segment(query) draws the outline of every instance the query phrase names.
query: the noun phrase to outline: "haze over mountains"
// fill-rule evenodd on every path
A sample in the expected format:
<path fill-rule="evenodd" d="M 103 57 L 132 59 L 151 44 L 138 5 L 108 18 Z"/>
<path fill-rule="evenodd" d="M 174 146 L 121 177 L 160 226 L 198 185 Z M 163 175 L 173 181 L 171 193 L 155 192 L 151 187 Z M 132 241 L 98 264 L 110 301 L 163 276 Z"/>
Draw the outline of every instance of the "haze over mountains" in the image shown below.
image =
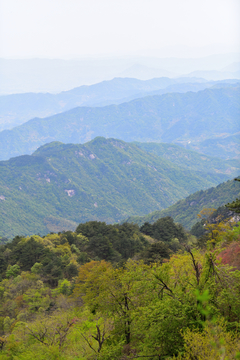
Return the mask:
<path fill-rule="evenodd" d="M 229 53 L 227 54 L 219 54 L 198 58 L 179 58 L 169 57 L 165 58 L 141 56 L 143 57 L 95 58 L 87 58 L 70 60 L 50 59 L 0 59 L 0 95 L 29 92 L 59 92 L 64 90 L 68 90 L 81 85 L 88 85 L 118 77 L 134 77 L 144 80 L 162 76 L 175 77 L 186 76 L 191 73 L 195 71 L 213 71 L 213 77 L 208 73 L 208 79 L 213 80 L 220 80 L 228 78 L 240 78 L 239 73 L 239 67 L 230 64 L 239 63 L 239 53 Z M 219 72 L 217 79 L 214 74 L 215 70 Z"/>
<path fill-rule="evenodd" d="M 201 147 L 201 143 L 205 141 L 217 141 L 222 138 L 226 139 L 229 136 L 237 136 L 240 131 L 239 119 L 240 115 L 240 88 L 238 84 L 226 84 L 226 87 L 207 89 L 198 92 L 174 93 L 161 95 L 149 96 L 118 105 L 111 105 L 103 107 L 80 107 L 43 119 L 35 118 L 13 129 L 0 132 L 0 159 L 4 160 L 14 156 L 25 154 L 30 154 L 43 144 L 53 141 L 60 141 L 66 143 L 83 143 L 92 139 L 97 136 L 120 138 L 125 141 L 158 142 L 173 142 L 196 148 L 201 152 L 208 154 L 207 148 Z M 229 143 L 224 148 L 218 147 L 218 157 L 229 158 Z M 235 158 L 239 153 L 236 141 Z"/>
<path fill-rule="evenodd" d="M 40 93 L 34 93 L 16 94 L 0 96 L 0 131 L 6 129 L 10 129 L 15 126 L 19 125 L 35 117 L 44 117 L 60 113 L 78 106 L 104 106 L 112 104 L 117 104 L 152 95 L 159 95 L 172 92 L 183 93 L 190 91 L 196 92 L 211 87 L 224 87 L 239 83 L 239 80 L 224 80 L 217 82 L 209 81 L 199 78 L 184 78 L 172 79 L 166 78 L 156 78 L 144 81 L 132 78 L 115 78 L 111 80 L 88 86 L 83 86 L 64 92 L 58 94 Z"/>
<path fill-rule="evenodd" d="M 109 81 L 104 81 L 100 83 L 88 86 L 85 85 L 74 89 L 57 94 L 41 93 L 34 93 L 16 94 L 0 96 L 0 130 L 8 129 L 25 122 L 34 117 L 45 117 L 71 109 L 78 106 L 103 106 L 111 104 L 118 104 L 149 95 L 154 95 L 175 92 L 198 91 L 218 84 L 220 87 L 227 83 L 232 84 L 237 83 L 239 80 L 229 80 L 220 82 L 208 82 L 203 79 L 192 79 L 186 78 L 172 79 L 166 78 L 156 78 L 144 81 L 132 78 L 115 78 Z"/>

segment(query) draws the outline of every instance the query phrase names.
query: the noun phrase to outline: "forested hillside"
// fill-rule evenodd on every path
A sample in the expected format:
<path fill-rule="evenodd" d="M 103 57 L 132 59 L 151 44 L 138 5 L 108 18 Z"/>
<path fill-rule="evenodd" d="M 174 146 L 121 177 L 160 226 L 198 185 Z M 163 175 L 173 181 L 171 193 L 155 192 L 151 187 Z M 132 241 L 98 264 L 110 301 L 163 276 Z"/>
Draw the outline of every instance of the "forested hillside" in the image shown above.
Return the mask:
<path fill-rule="evenodd" d="M 22 125 L 11 130 L 5 130 L 0 133 L 0 152 L 2 160 L 15 156 L 26 154 L 30 154 L 40 146 L 51 141 L 59 141 L 67 143 L 83 143 L 92 139 L 96 136 L 120 138 L 125 141 L 158 142 L 178 142 L 184 145 L 200 146 L 200 151 L 206 151 L 201 146 L 201 142 L 207 139 L 213 139 L 239 133 L 240 104 L 239 106 L 240 87 L 236 86 L 217 89 L 207 89 L 196 93 L 190 92 L 182 94 L 174 93 L 157 96 L 151 96 L 118 105 L 112 105 L 104 107 L 79 107 L 63 113 L 43 119 L 35 118 Z M 229 157 L 225 152 L 226 144 L 221 154 L 217 154 L 221 157 Z M 234 156 L 239 154 L 237 141 Z"/>
<path fill-rule="evenodd" d="M 179 166 L 184 167 L 188 169 L 200 171 L 204 171 L 213 172 L 222 172 L 226 174 L 229 173 L 233 174 L 234 167 L 236 171 L 235 175 L 237 176 L 240 172 L 239 170 L 240 164 L 238 159 L 232 159 L 225 161 L 219 159 L 213 149 L 213 153 L 214 157 L 201 154 L 195 151 L 190 150 L 174 144 L 158 143 L 148 143 L 134 142 L 135 146 L 136 145 L 145 151 L 150 153 L 161 157 Z"/>
<path fill-rule="evenodd" d="M 240 190 L 239 185 L 236 181 L 232 180 L 206 190 L 202 190 L 188 196 L 186 199 L 180 200 L 175 204 L 166 209 L 159 211 L 155 211 L 145 216 L 132 216 L 122 221 L 132 222 L 138 224 L 139 226 L 144 224 L 146 222 L 152 223 L 161 218 L 166 216 L 170 216 L 177 222 L 182 224 L 185 228 L 190 230 L 193 225 L 199 220 L 197 216 L 203 208 L 210 208 L 215 209 L 235 200 L 235 198 L 240 198 Z"/>
<path fill-rule="evenodd" d="M 12 237 L 18 234 L 26 235 L 34 233 L 46 234 L 51 231 L 74 230 L 79 222 L 94 220 L 106 221 L 108 223 L 120 221 L 131 215 L 144 215 L 158 209 L 163 209 L 194 192 L 201 189 L 206 189 L 210 187 L 235 176 L 237 169 L 233 166 L 226 172 L 226 164 L 220 160 L 215 162 L 216 168 L 211 171 L 204 171 L 201 161 L 195 171 L 181 167 L 161 157 L 155 156 L 140 149 L 136 145 L 113 139 L 105 139 L 100 137 L 84 145 L 63 144 L 54 142 L 41 147 L 31 156 L 26 155 L 0 162 L 0 230 L 0 236 Z M 232 201 L 232 197 L 227 197 L 227 201 Z"/>

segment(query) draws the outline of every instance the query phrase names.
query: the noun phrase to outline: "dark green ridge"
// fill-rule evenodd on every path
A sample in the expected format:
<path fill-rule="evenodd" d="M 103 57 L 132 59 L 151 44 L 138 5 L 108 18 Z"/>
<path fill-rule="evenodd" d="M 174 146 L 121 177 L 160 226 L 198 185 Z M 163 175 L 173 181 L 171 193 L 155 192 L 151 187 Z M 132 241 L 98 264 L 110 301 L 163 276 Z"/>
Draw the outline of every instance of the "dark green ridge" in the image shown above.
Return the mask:
<path fill-rule="evenodd" d="M 11 237 L 18 234 L 44 234 L 50 231 L 58 231 L 70 229 L 75 229 L 78 223 L 93 220 L 105 221 L 109 223 L 118 222 L 131 215 L 141 215 L 166 208 L 183 198 L 196 191 L 214 186 L 234 176 L 223 172 L 215 172 L 195 170 L 190 170 L 179 166 L 165 159 L 146 152 L 135 145 L 119 140 L 99 137 L 84 145 L 64 144 L 59 142 L 55 142 L 42 146 L 32 155 L 25 155 L 0 162 L 0 236 Z"/>

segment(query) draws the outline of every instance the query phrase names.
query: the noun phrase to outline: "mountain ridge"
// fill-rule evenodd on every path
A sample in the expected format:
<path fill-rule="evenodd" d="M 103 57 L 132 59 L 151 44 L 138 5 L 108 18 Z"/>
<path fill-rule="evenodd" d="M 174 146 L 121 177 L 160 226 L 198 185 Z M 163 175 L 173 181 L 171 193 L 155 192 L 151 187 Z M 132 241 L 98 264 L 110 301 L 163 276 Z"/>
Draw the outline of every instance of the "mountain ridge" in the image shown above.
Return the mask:
<path fill-rule="evenodd" d="M 67 91 L 63 91 L 57 94 L 47 93 L 34 93 L 16 94 L 0 96 L 0 130 L 8 129 L 12 127 L 17 126 L 35 117 L 45 117 L 66 111 L 79 106 L 89 106 L 94 107 L 99 106 L 103 106 L 128 102 L 134 99 L 152 95 L 160 95 L 165 93 L 176 92 L 198 91 L 218 84 L 223 87 L 226 81 L 217 82 L 194 78 L 189 79 L 185 77 L 174 79 L 163 77 L 144 81 L 132 78 L 117 78 L 88 86 L 84 85 Z M 238 80 L 226 80 L 230 83 L 234 83 Z"/>
<path fill-rule="evenodd" d="M 183 94 L 175 93 L 151 96 L 118 105 L 112 105 L 100 108 L 79 107 L 44 119 L 35 118 L 13 129 L 0 132 L 0 148 L 1 160 L 5 160 L 11 157 L 23 154 L 30 154 L 46 142 L 57 141 L 76 143 L 83 143 L 89 141 L 96 136 L 120 138 L 125 141 L 158 142 L 179 142 L 197 144 L 202 141 L 224 135 L 233 135 L 239 131 L 240 104 L 239 106 L 240 86 L 215 89 L 206 89 L 197 93 L 189 92 Z"/>
<path fill-rule="evenodd" d="M 222 173 L 212 173 L 182 168 L 163 158 L 150 154 L 131 143 L 127 143 L 121 140 L 98 137 L 85 145 L 65 144 L 57 142 L 43 145 L 32 155 L 25 155 L 0 162 L 0 220 L 1 236 L 13 236 L 18 234 L 43 233 L 58 229 L 63 230 L 67 225 L 72 229 L 77 223 L 92 220 L 104 221 L 108 223 L 117 222 L 132 214 L 143 215 L 154 210 L 165 208 L 192 193 L 203 188 L 208 188 L 228 179 L 229 175 Z"/>

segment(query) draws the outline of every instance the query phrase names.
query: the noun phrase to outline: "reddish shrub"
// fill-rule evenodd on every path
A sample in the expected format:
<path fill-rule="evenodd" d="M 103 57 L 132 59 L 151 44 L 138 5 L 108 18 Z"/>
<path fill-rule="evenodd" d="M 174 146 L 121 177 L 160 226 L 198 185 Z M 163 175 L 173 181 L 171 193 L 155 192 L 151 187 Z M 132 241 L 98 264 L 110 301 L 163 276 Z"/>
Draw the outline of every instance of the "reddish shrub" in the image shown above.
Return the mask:
<path fill-rule="evenodd" d="M 224 250 L 218 255 L 218 258 L 222 258 L 222 263 L 224 264 L 228 264 L 239 270 L 240 270 L 240 243 L 238 242 L 233 242 Z"/>

